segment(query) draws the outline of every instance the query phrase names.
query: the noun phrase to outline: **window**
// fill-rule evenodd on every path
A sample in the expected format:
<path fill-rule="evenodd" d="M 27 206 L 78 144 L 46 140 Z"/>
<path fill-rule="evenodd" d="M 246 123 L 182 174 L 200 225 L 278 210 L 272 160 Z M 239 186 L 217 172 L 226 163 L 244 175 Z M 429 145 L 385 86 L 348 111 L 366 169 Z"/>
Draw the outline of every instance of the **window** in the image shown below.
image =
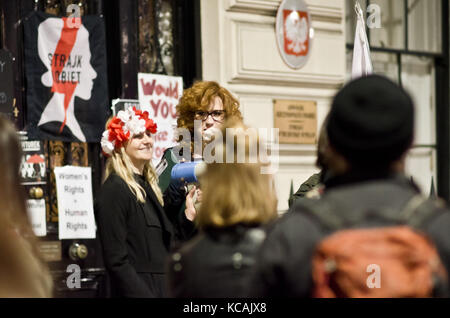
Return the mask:
<path fill-rule="evenodd" d="M 419 186 L 425 195 L 430 193 L 432 185 L 439 185 L 438 193 L 445 199 L 449 200 L 449 166 L 443 162 L 449 161 L 448 140 L 448 88 L 448 54 L 448 40 L 444 40 L 448 35 L 448 0 L 358 0 L 366 15 L 366 21 L 375 11 L 366 12 L 369 5 L 377 5 L 381 16 L 381 28 L 366 28 L 370 44 L 372 61 L 375 73 L 384 75 L 393 80 L 403 87 L 411 94 L 416 106 L 415 139 L 406 161 L 406 172 Z M 351 76 L 353 45 L 356 25 L 355 0 L 346 0 L 347 79 Z M 442 89 L 441 85 L 446 85 L 447 89 Z"/>

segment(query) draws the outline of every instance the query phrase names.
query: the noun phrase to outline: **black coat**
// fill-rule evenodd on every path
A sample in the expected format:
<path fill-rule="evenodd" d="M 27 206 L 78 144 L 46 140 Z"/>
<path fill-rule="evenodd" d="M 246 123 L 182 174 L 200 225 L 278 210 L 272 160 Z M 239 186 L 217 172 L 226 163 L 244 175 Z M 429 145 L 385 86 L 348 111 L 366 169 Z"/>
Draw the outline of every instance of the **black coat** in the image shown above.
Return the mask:
<path fill-rule="evenodd" d="M 161 164 L 165 163 L 167 166 L 162 172 L 159 177 L 159 185 L 164 194 L 165 198 L 164 199 L 166 212 L 175 228 L 176 234 L 175 239 L 178 245 L 186 242 L 197 234 L 197 229 L 195 226 L 194 222 L 189 221 L 186 217 L 185 212 L 185 201 L 187 193 L 183 182 L 171 180 L 171 172 L 174 166 L 178 163 L 177 159 L 173 153 L 174 148 L 168 148 L 164 153 L 160 163 Z M 184 158 L 188 161 L 194 160 L 191 158 Z"/>
<path fill-rule="evenodd" d="M 171 296 L 182 298 L 211 298 L 244 297 L 248 296 L 248 292 L 250 273 L 255 263 L 255 256 L 266 235 L 265 230 L 259 227 L 252 227 L 241 225 L 220 229 L 211 229 L 201 232 L 171 256 L 168 272 L 169 284 L 169 292 Z"/>
<path fill-rule="evenodd" d="M 101 240 L 105 265 L 111 280 L 111 295 L 115 297 L 162 297 L 166 295 L 165 288 L 165 262 L 168 256 L 173 235 L 173 227 L 166 215 L 164 210 L 150 186 L 142 176 L 135 175 L 136 180 L 143 186 L 147 194 L 145 204 L 139 203 L 123 179 L 112 173 L 101 188 L 95 202 L 95 212 L 99 235 Z"/>
<path fill-rule="evenodd" d="M 311 262 L 316 245 L 331 232 L 309 212 L 302 210 L 302 203 L 300 199 L 275 225 L 270 231 L 258 257 L 255 274 L 252 280 L 251 292 L 252 296 L 275 297 L 309 297 L 312 289 Z M 326 186 L 326 192 L 316 204 L 325 204 L 336 209 L 332 212 L 340 215 L 346 219 L 353 219 L 360 216 L 361 222 L 355 226 L 360 228 L 371 227 L 388 226 L 393 224 L 387 220 L 377 217 L 376 213 L 381 207 L 392 213 L 399 213 L 407 202 L 414 196 L 418 194 L 418 190 L 408 179 L 401 177 L 395 177 L 376 180 L 366 180 L 350 176 L 331 180 Z M 435 243 L 442 261 L 449 274 L 450 272 L 450 213 L 447 209 L 443 209 L 421 228 Z M 335 202 L 339 202 L 339 210 Z M 365 216 L 358 214 L 365 212 Z"/>

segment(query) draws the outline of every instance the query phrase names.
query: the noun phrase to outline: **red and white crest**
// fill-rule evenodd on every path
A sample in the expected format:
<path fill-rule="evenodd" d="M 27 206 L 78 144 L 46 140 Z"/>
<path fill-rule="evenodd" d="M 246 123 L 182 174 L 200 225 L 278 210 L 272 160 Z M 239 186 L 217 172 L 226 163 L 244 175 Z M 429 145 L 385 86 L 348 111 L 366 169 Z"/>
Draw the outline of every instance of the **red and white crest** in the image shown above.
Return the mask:
<path fill-rule="evenodd" d="M 286 54 L 298 56 L 305 56 L 308 54 L 309 44 L 309 30 L 308 26 L 309 24 L 307 12 L 296 11 L 288 10 L 283 10 L 284 42 L 284 49 Z"/>
<path fill-rule="evenodd" d="M 304 1 L 302 0 L 284 0 L 280 6 L 277 15 L 276 28 L 277 42 L 280 53 L 285 63 L 291 68 L 298 69 L 305 65 L 310 53 L 313 34 L 313 30 L 311 26 L 311 21 L 308 9 Z"/>

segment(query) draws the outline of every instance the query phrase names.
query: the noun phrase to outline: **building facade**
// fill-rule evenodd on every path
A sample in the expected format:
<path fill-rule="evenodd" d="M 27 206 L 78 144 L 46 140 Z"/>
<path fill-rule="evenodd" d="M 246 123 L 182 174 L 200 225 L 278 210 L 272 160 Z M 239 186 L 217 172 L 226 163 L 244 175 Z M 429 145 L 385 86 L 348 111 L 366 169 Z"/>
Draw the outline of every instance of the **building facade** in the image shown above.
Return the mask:
<path fill-rule="evenodd" d="M 82 15 L 96 15 L 104 21 L 108 82 L 108 106 L 115 98 L 138 99 L 137 72 L 182 76 L 185 89 L 196 80 L 214 80 L 227 88 L 239 99 L 245 123 L 254 128 L 275 128 L 274 102 L 278 100 L 315 102 L 316 136 L 329 110 L 333 96 L 350 78 L 355 24 L 354 0 L 306 0 L 311 17 L 314 32 L 309 59 L 302 69 L 294 70 L 284 63 L 277 46 L 275 27 L 280 0 L 16 0 L 0 0 L 1 19 L 0 30 L 0 44 L 11 71 L 7 74 L 2 74 L 4 82 L 13 84 L 7 91 L 8 108 L 0 109 L 16 123 L 18 130 L 26 131 L 28 106 L 24 56 L 24 38 L 23 21 L 35 10 L 61 17 L 68 15 L 66 8 L 71 4 L 78 4 Z M 412 95 L 416 104 L 416 129 L 414 145 L 407 158 L 407 173 L 427 195 L 435 188 L 439 195 L 448 201 L 450 197 L 449 31 L 449 0 L 359 0 L 369 25 L 368 31 L 375 73 L 384 74 L 405 87 Z M 47 235 L 43 239 L 42 249 L 47 253 L 59 297 L 85 296 L 90 297 L 105 297 L 107 288 L 98 240 L 58 240 L 58 207 L 53 168 L 66 165 L 88 166 L 92 168 L 93 196 L 101 184 L 104 164 L 98 143 L 68 142 L 53 140 L 42 140 L 42 153 L 45 158 L 46 176 L 39 185 L 26 186 L 32 200 L 41 192 L 46 204 Z M 295 190 L 317 170 L 316 163 L 317 143 L 298 144 L 279 143 L 279 168 L 274 177 L 278 200 L 278 213 L 287 212 L 291 186 Z M 71 289 L 66 285 L 67 267 L 70 263 L 81 266 L 82 289 Z M 269 138 L 267 143 L 272 144 L 277 141 Z"/>

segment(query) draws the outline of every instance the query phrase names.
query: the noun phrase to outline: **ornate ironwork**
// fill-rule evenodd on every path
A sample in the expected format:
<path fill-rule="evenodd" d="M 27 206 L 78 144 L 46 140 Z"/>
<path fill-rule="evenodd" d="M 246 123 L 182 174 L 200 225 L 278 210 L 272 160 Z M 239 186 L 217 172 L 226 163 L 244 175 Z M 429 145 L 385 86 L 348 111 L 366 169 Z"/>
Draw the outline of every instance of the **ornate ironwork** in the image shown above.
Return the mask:
<path fill-rule="evenodd" d="M 171 0 L 144 0 L 139 2 L 139 41 L 138 45 L 139 59 L 139 72 L 173 75 L 174 73 L 173 15 L 173 5 Z"/>
<path fill-rule="evenodd" d="M 71 157 L 69 160 L 70 165 L 74 166 L 87 167 L 89 166 L 88 157 L 88 147 L 87 143 L 73 142 L 70 145 L 71 152 L 70 150 Z"/>
<path fill-rule="evenodd" d="M 157 31 L 159 48 L 159 52 L 161 56 L 162 62 L 166 71 L 168 75 L 174 75 L 174 53 L 173 30 L 173 9 L 171 1 L 156 0 L 157 27 Z"/>
<path fill-rule="evenodd" d="M 48 148 L 49 160 L 49 164 L 50 176 L 48 185 L 49 193 L 49 206 L 47 218 L 50 222 L 58 222 L 58 209 L 56 187 L 56 182 L 55 175 L 53 171 L 54 167 L 60 167 L 65 165 L 67 149 L 62 141 L 49 141 Z"/>
<path fill-rule="evenodd" d="M 149 73 L 156 69 L 156 65 L 158 61 L 157 54 L 155 42 L 155 31 L 154 27 L 155 23 L 154 10 L 154 0 L 144 0 L 139 3 L 138 11 L 139 19 L 139 41 L 138 45 L 139 49 L 139 71 L 145 73 Z"/>
<path fill-rule="evenodd" d="M 72 4 L 76 4 L 80 7 L 80 11 L 81 17 L 86 12 L 87 12 L 88 7 L 87 0 L 44 0 L 44 11 L 47 13 L 59 16 L 63 16 L 67 15 L 66 13 L 66 9 L 68 5 Z M 35 1 L 36 7 L 39 1 Z"/>
<path fill-rule="evenodd" d="M 44 4 L 44 11 L 47 13 L 59 16 L 61 12 L 61 2 L 57 0 L 46 0 Z"/>

